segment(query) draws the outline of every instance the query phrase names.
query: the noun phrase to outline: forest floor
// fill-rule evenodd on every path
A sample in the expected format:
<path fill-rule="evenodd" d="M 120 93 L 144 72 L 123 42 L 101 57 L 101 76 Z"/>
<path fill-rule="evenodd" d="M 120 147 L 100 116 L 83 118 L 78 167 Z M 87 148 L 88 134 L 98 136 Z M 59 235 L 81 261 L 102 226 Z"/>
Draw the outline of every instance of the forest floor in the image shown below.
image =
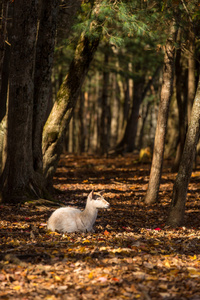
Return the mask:
<path fill-rule="evenodd" d="M 200 298 L 200 168 L 193 172 L 189 187 L 184 227 L 174 229 L 167 227 L 165 223 L 167 218 L 175 175 L 170 170 L 170 161 L 165 161 L 159 197 L 160 202 L 150 206 L 146 206 L 143 201 L 148 183 L 150 164 L 139 164 L 134 156 L 117 157 L 113 158 L 102 158 L 91 156 L 83 156 L 63 155 L 54 180 L 54 185 L 57 190 L 55 198 L 63 202 L 67 205 L 84 208 L 87 196 L 91 190 L 105 190 L 104 197 L 111 205 L 108 210 L 99 210 L 95 233 L 77 233 L 65 234 L 53 233 L 46 230 L 47 219 L 55 208 L 44 205 L 29 204 L 16 207 L 0 205 L 0 299 L 70 299 L 137 299 L 141 300 L 160 299 L 187 299 L 196 300 Z"/>

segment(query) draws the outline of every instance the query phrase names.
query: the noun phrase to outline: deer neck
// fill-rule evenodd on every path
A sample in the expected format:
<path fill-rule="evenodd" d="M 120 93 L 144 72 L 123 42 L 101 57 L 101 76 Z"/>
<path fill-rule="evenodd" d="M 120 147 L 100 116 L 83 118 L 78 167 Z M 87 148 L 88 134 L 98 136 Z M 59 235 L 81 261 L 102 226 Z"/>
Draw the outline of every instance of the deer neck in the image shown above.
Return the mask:
<path fill-rule="evenodd" d="M 86 228 L 90 226 L 94 226 L 93 225 L 97 217 L 98 209 L 94 207 L 89 205 L 90 204 L 86 204 L 85 210 L 80 214 L 81 219 L 84 224 Z"/>

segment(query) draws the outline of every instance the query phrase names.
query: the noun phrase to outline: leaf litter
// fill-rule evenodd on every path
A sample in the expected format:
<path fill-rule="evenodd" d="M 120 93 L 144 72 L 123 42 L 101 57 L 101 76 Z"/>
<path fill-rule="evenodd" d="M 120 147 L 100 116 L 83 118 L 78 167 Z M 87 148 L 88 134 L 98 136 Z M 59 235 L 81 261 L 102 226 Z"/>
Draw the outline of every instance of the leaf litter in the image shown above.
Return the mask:
<path fill-rule="evenodd" d="M 98 191 L 105 190 L 104 197 L 111 205 L 109 210 L 100 210 L 97 217 L 95 233 L 70 233 L 63 234 L 50 232 L 46 230 L 47 219 L 55 208 L 34 203 L 17 207 L 1 205 L 0 210 L 0 299 L 137 299 L 145 300 L 154 299 L 190 299 L 195 300 L 200 299 L 200 254 L 199 173 L 198 169 L 193 172 L 189 188 L 185 218 L 185 226 L 175 229 L 169 228 L 165 224 L 169 208 L 175 174 L 171 173 L 169 167 L 169 161 L 164 164 L 163 174 L 159 196 L 160 202 L 147 207 L 143 201 L 147 187 L 150 164 L 138 164 L 134 156 L 128 155 L 123 157 L 103 158 L 91 156 L 85 156 L 63 155 L 54 180 L 54 186 L 56 190 L 55 198 L 66 205 L 84 208 L 88 193 L 92 190 Z"/>

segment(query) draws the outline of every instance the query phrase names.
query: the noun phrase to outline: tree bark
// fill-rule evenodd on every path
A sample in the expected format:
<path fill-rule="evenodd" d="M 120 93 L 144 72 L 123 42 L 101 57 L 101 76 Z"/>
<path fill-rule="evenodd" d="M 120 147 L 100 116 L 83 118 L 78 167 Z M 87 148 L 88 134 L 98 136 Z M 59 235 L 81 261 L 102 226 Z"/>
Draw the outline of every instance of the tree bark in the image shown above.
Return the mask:
<path fill-rule="evenodd" d="M 34 98 L 33 121 L 33 160 L 34 170 L 38 172 L 42 173 L 42 167 L 43 163 L 42 159 L 42 133 L 43 129 L 47 116 L 47 110 L 48 106 L 51 96 L 51 78 L 53 62 L 53 58 L 55 42 L 56 28 L 58 8 L 59 0 L 42 0 L 40 10 L 40 18 L 37 41 L 36 50 L 35 68 L 34 81 Z"/>
<path fill-rule="evenodd" d="M 175 51 L 174 43 L 176 39 L 177 30 L 174 23 L 173 23 L 170 28 L 169 36 L 166 42 L 165 51 L 163 71 L 163 79 L 161 93 L 161 97 L 159 107 L 158 117 L 155 136 L 153 156 L 152 162 L 149 182 L 147 192 L 145 198 L 145 203 L 149 204 L 157 202 L 161 177 L 162 167 L 163 162 L 164 148 L 166 133 L 168 116 L 169 106 L 172 94 L 173 86 L 174 57 Z"/>
<path fill-rule="evenodd" d="M 14 8 L 13 26 L 12 37 L 12 44 L 10 70 L 10 83 L 9 94 L 8 117 L 7 148 L 7 158 L 2 177 L 2 181 L 3 185 L 2 189 L 3 201 L 7 203 L 17 203 L 25 198 L 27 194 L 34 190 L 33 185 L 34 178 L 33 173 L 32 146 L 32 122 L 33 100 L 33 90 L 34 86 L 33 82 L 34 60 L 33 60 L 35 49 L 36 32 L 37 24 L 37 1 L 27 0 L 19 0 L 13 2 Z"/>
<path fill-rule="evenodd" d="M 0 108 L 1 106 L 0 113 L 0 122 L 1 122 L 6 114 L 7 93 L 8 87 L 9 68 L 10 56 L 10 51 L 11 45 L 9 39 L 10 26 L 11 20 L 9 23 L 8 21 L 9 13 L 11 5 L 9 0 L 3 0 L 2 3 L 1 12 L 2 12 L 1 16 L 0 31 Z"/>
<path fill-rule="evenodd" d="M 9 0 L 3 0 L 1 5 L 0 7 L 1 11 L 0 26 L 0 87 L 1 85 L 2 75 L 3 63 L 5 51 L 5 48 L 6 42 L 5 42 L 7 34 L 6 35 L 7 23 L 7 18 L 8 12 Z"/>
<path fill-rule="evenodd" d="M 78 153 L 80 154 L 84 152 L 85 152 L 86 132 L 86 128 L 85 130 L 86 125 L 84 121 L 85 119 L 85 109 L 84 105 L 85 101 L 85 97 L 84 92 L 81 92 L 80 95 L 78 115 L 78 121 L 79 125 L 78 132 L 79 137 L 78 138 L 79 143 L 78 144 Z"/>
<path fill-rule="evenodd" d="M 135 145 L 135 141 L 137 130 L 138 121 L 139 115 L 139 111 L 141 103 L 142 103 L 143 97 L 142 98 L 144 87 L 145 80 L 146 79 L 142 78 L 137 82 L 136 80 L 134 83 L 133 101 L 132 106 L 131 112 L 126 125 L 124 134 L 120 142 L 119 143 L 116 147 L 116 151 L 117 153 L 124 152 L 132 152 L 134 149 Z"/>
<path fill-rule="evenodd" d="M 184 149 L 179 169 L 174 185 L 173 189 L 173 193 L 171 205 L 168 219 L 167 224 L 174 227 L 182 225 L 184 217 L 187 192 L 192 170 L 195 154 L 197 143 L 199 138 L 200 128 L 200 78 L 199 76 L 198 86 L 192 110 L 191 121 L 188 128 Z"/>
<path fill-rule="evenodd" d="M 102 90 L 101 105 L 101 111 L 100 124 L 99 128 L 100 130 L 99 134 L 100 138 L 100 153 L 103 154 L 108 152 L 110 141 L 109 136 L 110 138 L 110 107 L 108 103 L 108 93 L 109 79 L 108 64 L 109 60 L 109 56 L 106 52 L 104 55 L 104 63 L 103 82 L 102 86 L 103 92 Z"/>
<path fill-rule="evenodd" d="M 158 73 L 160 69 L 159 66 L 154 73 L 152 77 L 145 86 L 145 76 L 141 78 L 134 82 L 133 101 L 131 112 L 127 122 L 123 138 L 122 139 L 116 147 L 116 152 L 124 152 L 122 151 L 132 152 L 135 148 L 135 142 L 137 133 L 139 114 L 140 106 L 144 99 L 146 95 Z"/>
<path fill-rule="evenodd" d="M 63 32 L 64 34 L 64 38 L 68 38 L 69 35 L 71 30 L 72 25 L 74 22 L 75 17 L 77 12 L 80 8 L 81 6 L 82 0 L 66 0 L 62 2 L 66 4 L 64 4 L 60 6 L 59 16 L 58 23 L 58 39 L 60 36 L 63 37 Z"/>
<path fill-rule="evenodd" d="M 178 109 L 179 129 L 179 134 L 178 145 L 176 153 L 176 155 L 172 168 L 172 172 L 178 172 L 180 162 L 183 151 L 185 139 L 186 131 L 186 126 L 187 120 L 186 122 L 187 106 L 187 96 L 185 96 L 183 82 L 183 72 L 181 62 L 181 49 L 179 48 L 176 53 L 175 66 L 175 71 L 176 81 L 175 79 L 176 87 L 176 96 Z"/>
<path fill-rule="evenodd" d="M 91 40 L 86 36 L 83 33 L 76 49 L 74 57 L 72 61 L 67 75 L 58 93 L 56 101 L 45 125 L 43 133 L 43 173 L 47 181 L 47 184 L 50 188 L 52 185 L 52 181 L 63 147 L 63 143 L 67 127 L 72 116 L 77 100 L 82 85 L 89 68 L 91 62 L 99 44 L 100 36 L 91 38 Z"/>
<path fill-rule="evenodd" d="M 149 101 L 145 106 L 144 113 L 142 115 L 142 124 L 139 135 L 138 144 L 138 149 L 141 149 L 143 146 L 143 142 L 144 130 L 146 122 L 147 117 L 149 113 L 150 106 L 153 104 Z"/>
<path fill-rule="evenodd" d="M 195 36 L 193 30 L 193 28 L 190 28 L 189 31 L 189 48 L 188 67 L 188 124 L 190 123 L 191 119 L 191 115 L 193 103 L 195 95 L 196 86 L 195 73 Z M 192 27 L 191 25 L 190 27 Z"/>

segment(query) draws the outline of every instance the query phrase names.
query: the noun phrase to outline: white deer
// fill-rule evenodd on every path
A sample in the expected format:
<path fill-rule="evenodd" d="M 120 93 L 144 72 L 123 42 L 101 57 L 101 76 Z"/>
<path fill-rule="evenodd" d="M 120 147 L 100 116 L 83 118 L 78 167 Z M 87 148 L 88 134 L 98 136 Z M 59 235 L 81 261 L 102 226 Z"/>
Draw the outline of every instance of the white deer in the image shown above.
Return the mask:
<path fill-rule="evenodd" d="M 103 192 L 96 193 L 95 194 L 93 190 L 88 196 L 86 204 L 85 209 L 82 211 L 78 209 L 70 207 L 63 207 L 59 208 L 53 212 L 49 219 L 47 223 L 47 229 L 50 229 L 51 231 L 66 232 L 94 232 L 93 226 L 96 220 L 99 207 L 100 208 L 108 208 L 110 205 L 103 197 L 101 194 Z"/>

